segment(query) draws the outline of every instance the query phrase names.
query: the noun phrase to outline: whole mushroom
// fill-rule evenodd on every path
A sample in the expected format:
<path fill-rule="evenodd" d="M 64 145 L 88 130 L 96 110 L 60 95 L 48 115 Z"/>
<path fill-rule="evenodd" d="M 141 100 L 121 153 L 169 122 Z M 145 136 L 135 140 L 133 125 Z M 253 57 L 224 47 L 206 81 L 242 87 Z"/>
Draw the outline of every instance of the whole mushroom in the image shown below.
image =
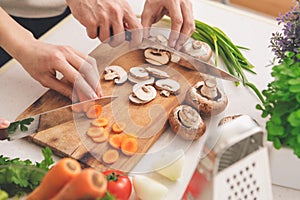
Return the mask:
<path fill-rule="evenodd" d="M 185 100 L 187 104 L 193 107 L 198 110 L 205 115 L 215 115 L 221 113 L 226 107 L 228 103 L 228 99 L 225 93 L 217 87 L 217 84 L 215 78 L 211 78 L 204 81 L 201 81 L 197 83 L 188 90 L 186 94 Z"/>
<path fill-rule="evenodd" d="M 194 41 L 186 43 L 182 48 L 181 51 L 188 54 L 189 55 L 206 62 L 209 61 L 212 56 L 212 50 L 208 44 L 204 42 L 198 40 L 194 40 Z"/>
<path fill-rule="evenodd" d="M 202 136 L 206 130 L 206 125 L 200 115 L 195 109 L 190 106 L 186 105 L 179 105 L 172 110 L 169 116 L 169 123 L 171 128 L 173 132 L 180 135 L 183 139 L 188 140 L 196 140 Z"/>

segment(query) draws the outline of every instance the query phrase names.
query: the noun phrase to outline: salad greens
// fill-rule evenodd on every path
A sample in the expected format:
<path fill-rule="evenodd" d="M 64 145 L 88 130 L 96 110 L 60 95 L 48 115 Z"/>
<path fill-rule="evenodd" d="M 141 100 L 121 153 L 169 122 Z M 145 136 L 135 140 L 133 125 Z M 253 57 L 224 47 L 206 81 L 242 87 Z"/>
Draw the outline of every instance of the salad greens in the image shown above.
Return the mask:
<path fill-rule="evenodd" d="M 32 161 L 28 160 L 22 160 L 18 158 L 11 159 L 2 155 L 0 157 L 0 190 L 6 191 L 9 195 L 9 197 L 20 196 L 33 190 L 39 185 L 42 179 L 49 169 L 54 162 L 52 158 L 52 153 L 51 148 L 47 147 L 41 150 L 44 157 L 44 159 L 40 162 L 33 163 Z"/>

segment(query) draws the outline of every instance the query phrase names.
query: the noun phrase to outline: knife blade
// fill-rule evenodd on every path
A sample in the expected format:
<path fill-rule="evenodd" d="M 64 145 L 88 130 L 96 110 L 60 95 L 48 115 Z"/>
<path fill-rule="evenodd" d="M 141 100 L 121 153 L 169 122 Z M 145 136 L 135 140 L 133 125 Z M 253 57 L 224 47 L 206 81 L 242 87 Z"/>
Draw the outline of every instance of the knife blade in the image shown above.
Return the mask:
<path fill-rule="evenodd" d="M 142 45 L 144 49 L 146 46 L 155 48 L 159 47 L 163 49 L 168 51 L 175 56 L 179 57 L 179 61 L 176 63 L 181 64 L 180 62 L 182 61 L 182 64 L 186 65 L 187 68 L 191 69 L 191 68 L 196 70 L 201 73 L 213 76 L 217 78 L 219 78 L 230 81 L 238 82 L 242 81 L 240 79 L 232 75 L 216 66 L 210 64 L 201 60 L 184 53 L 176 50 L 172 48 L 155 41 L 153 41 L 147 38 L 143 38 Z"/>
<path fill-rule="evenodd" d="M 37 114 L 29 117 L 12 122 L 11 122 L 9 127 L 4 129 L 0 129 L 0 139 L 2 140 L 7 139 L 10 141 L 22 138 L 32 134 L 38 132 L 41 120 L 41 119 L 46 118 L 47 118 L 52 115 L 53 116 L 58 116 L 59 113 L 64 114 L 62 113 L 70 112 L 70 109 L 79 108 L 83 108 L 87 106 L 96 105 L 100 105 L 104 106 L 110 103 L 115 100 L 118 96 L 107 96 L 97 99 L 89 100 L 82 102 L 72 104 L 55 109 Z M 55 123 L 55 120 L 48 129 L 49 128 L 53 127 L 61 123 L 58 123 L 60 122 Z"/>

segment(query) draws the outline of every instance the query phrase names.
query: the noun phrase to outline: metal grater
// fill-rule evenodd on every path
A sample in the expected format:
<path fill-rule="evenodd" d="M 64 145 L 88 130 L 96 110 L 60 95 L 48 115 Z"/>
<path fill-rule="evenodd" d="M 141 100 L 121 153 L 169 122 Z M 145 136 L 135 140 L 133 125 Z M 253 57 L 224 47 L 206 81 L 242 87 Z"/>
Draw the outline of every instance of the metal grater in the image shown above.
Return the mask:
<path fill-rule="evenodd" d="M 197 195 L 189 193 L 186 199 L 213 200 L 272 200 L 272 190 L 270 176 L 269 163 L 267 147 L 264 146 L 264 134 L 262 130 L 253 119 L 245 115 L 241 115 L 230 121 L 225 123 L 218 127 L 217 134 L 207 140 L 206 144 L 203 151 L 204 157 L 200 160 L 195 173 L 200 173 L 206 180 L 205 182 L 201 177 L 202 183 L 199 183 L 199 187 L 202 191 Z"/>

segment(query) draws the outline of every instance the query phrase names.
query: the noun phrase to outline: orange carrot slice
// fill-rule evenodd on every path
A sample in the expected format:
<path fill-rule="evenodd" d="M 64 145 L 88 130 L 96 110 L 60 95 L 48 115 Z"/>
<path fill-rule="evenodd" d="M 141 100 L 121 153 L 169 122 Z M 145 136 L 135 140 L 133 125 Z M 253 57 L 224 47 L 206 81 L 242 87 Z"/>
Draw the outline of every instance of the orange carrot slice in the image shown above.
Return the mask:
<path fill-rule="evenodd" d="M 29 200 L 46 200 L 50 199 L 56 195 L 67 183 L 76 177 L 81 173 L 81 167 L 78 161 L 75 160 L 70 158 L 63 158 L 56 163 L 47 173 L 42 180 L 39 186 L 28 195 L 26 199 Z"/>
<path fill-rule="evenodd" d="M 104 153 L 102 157 L 103 162 L 107 164 L 111 164 L 115 163 L 118 159 L 119 157 L 119 152 L 116 150 L 114 149 L 110 149 L 105 152 Z"/>
<path fill-rule="evenodd" d="M 112 126 L 112 131 L 115 133 L 119 133 L 123 132 L 126 126 L 127 125 L 123 122 L 115 122 Z"/>
<path fill-rule="evenodd" d="M 87 135 L 93 138 L 94 137 L 100 137 L 104 134 L 110 135 L 109 134 L 108 130 L 103 127 L 90 127 L 87 132 Z"/>
<path fill-rule="evenodd" d="M 86 116 L 91 119 L 93 119 L 97 118 L 101 115 L 102 111 L 102 106 L 100 105 L 95 104 L 97 105 L 93 105 L 88 108 L 86 112 Z"/>
<path fill-rule="evenodd" d="M 104 196 L 107 189 L 107 182 L 106 178 L 104 174 L 99 172 L 92 168 L 84 168 L 81 173 L 73 179 L 67 184 L 63 188 L 55 197 L 50 200 L 64 200 L 68 199 L 72 200 L 87 199 L 93 199 L 100 198 Z M 58 176 L 56 176 L 52 178 L 55 178 L 59 180 Z"/>
<path fill-rule="evenodd" d="M 102 127 L 104 127 L 108 125 L 109 121 L 109 119 L 104 117 L 100 118 L 98 118 L 93 120 L 91 123 L 93 126 Z"/>
<path fill-rule="evenodd" d="M 107 129 L 104 129 L 102 133 L 103 133 L 101 136 L 93 137 L 92 138 L 93 141 L 97 143 L 102 143 L 107 141 L 109 137 L 109 133 Z"/>
<path fill-rule="evenodd" d="M 126 136 L 125 134 L 115 134 L 111 136 L 109 140 L 109 144 L 113 147 L 117 149 L 120 149 L 123 141 L 125 140 Z"/>
<path fill-rule="evenodd" d="M 138 140 L 134 137 L 126 137 L 126 139 L 122 142 L 121 147 L 121 151 L 126 155 L 131 156 L 135 154 L 137 152 L 138 148 Z"/>

